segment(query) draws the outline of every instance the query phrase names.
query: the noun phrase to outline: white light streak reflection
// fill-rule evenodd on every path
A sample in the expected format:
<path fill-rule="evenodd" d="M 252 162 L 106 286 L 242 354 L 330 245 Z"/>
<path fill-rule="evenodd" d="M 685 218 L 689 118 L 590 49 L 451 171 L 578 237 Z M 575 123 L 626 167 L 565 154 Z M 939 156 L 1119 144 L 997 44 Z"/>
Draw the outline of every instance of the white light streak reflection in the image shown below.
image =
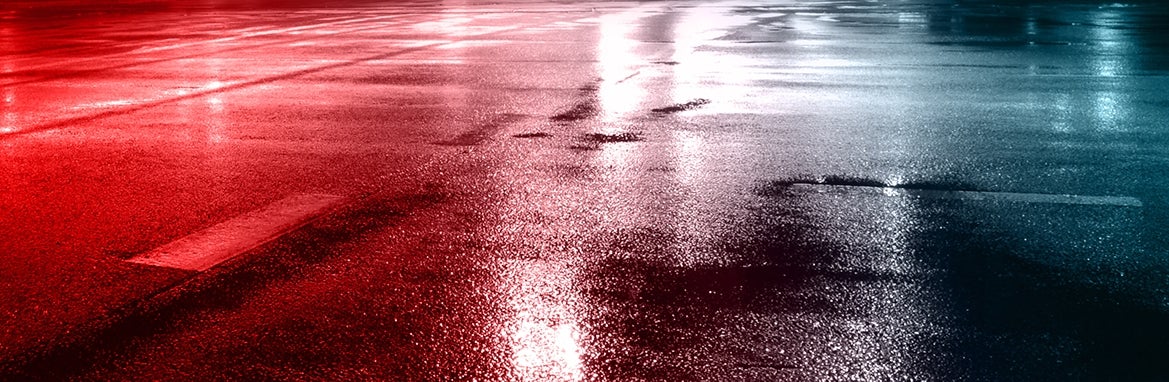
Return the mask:
<path fill-rule="evenodd" d="M 18 131 L 18 116 L 15 110 L 17 106 L 16 101 L 17 97 L 14 88 L 10 86 L 5 86 L 4 90 L 2 110 L 3 110 L 3 121 L 0 125 L 0 134 L 10 134 Z M 16 45 L 12 42 L 14 33 L 11 27 L 6 25 L 0 25 L 0 51 L 16 51 Z M 16 65 L 8 58 L 0 55 L 0 60 L 3 60 L 2 71 L 6 74 L 13 73 L 16 69 Z"/>
<path fill-rule="evenodd" d="M 920 284 L 874 280 L 852 283 L 840 290 L 834 285 L 827 294 L 839 293 L 847 297 L 836 300 L 837 310 L 852 312 L 843 324 L 821 334 L 827 341 L 811 343 L 819 348 L 811 351 L 821 355 L 827 379 L 856 380 L 886 380 L 897 376 L 914 375 L 917 364 L 913 355 L 922 336 L 929 336 L 946 326 L 939 318 L 944 309 L 928 298 L 923 298 Z M 826 201 L 823 194 L 797 202 L 796 208 L 808 212 L 818 225 L 834 228 L 826 231 L 827 238 L 842 248 L 864 248 L 849 253 L 830 266 L 842 272 L 916 278 L 932 271 L 921 259 L 925 255 L 914 248 L 913 242 L 922 230 L 923 212 L 916 198 L 904 189 L 884 187 L 877 193 L 853 194 Z M 897 178 L 900 174 L 893 174 L 887 178 Z"/>
<path fill-rule="evenodd" d="M 761 76 L 755 61 L 747 56 L 702 49 L 707 46 L 717 45 L 717 39 L 726 35 L 734 28 L 754 22 L 750 16 L 730 14 L 701 8 L 690 8 L 682 14 L 674 32 L 674 51 L 670 60 L 679 63 L 673 67 L 673 86 L 671 94 L 673 103 L 683 103 L 699 99 L 708 99 L 714 102 L 699 109 L 687 111 L 682 114 L 704 113 L 753 113 L 760 109 L 747 104 L 758 94 L 751 94 L 753 87 L 749 86 Z"/>
<path fill-rule="evenodd" d="M 206 102 L 209 110 L 207 122 L 207 140 L 209 143 L 218 144 L 226 141 L 225 130 L 226 124 L 224 118 L 225 105 L 223 100 L 218 96 L 207 97 Z"/>
<path fill-rule="evenodd" d="M 1053 97 L 1053 106 L 1055 114 L 1055 118 L 1052 118 L 1052 129 L 1057 132 L 1061 132 L 1065 133 L 1071 131 L 1071 121 L 1073 118 L 1071 114 L 1072 97 L 1068 94 L 1064 93 L 1060 93 Z"/>
<path fill-rule="evenodd" d="M 16 95 L 14 90 L 10 87 L 4 90 L 3 118 L 3 122 L 0 126 L 0 134 L 10 134 L 19 130 L 17 126 L 18 122 L 17 120 L 18 116 L 15 110 L 16 104 Z"/>
<path fill-rule="evenodd" d="M 511 356 L 511 364 L 514 377 L 521 381 L 581 381 L 585 376 L 580 338 L 583 334 L 577 323 L 575 305 L 580 298 L 574 288 L 575 268 L 540 262 L 517 262 L 505 275 L 508 281 L 505 285 L 513 315 L 512 322 L 504 326 L 503 338 L 508 339 Z"/>
<path fill-rule="evenodd" d="M 706 172 L 703 165 L 703 151 L 704 142 L 701 136 L 694 132 L 690 131 L 678 131 L 673 133 L 674 137 L 676 150 L 678 179 L 682 183 L 690 186 L 694 186 Z"/>
<path fill-rule="evenodd" d="M 1131 36 L 1113 25 L 1129 23 L 1125 18 L 1130 14 L 1102 7 L 1091 14 L 1094 25 L 1091 30 L 1095 48 L 1092 54 L 1092 65 L 1096 75 L 1106 79 L 1102 82 L 1106 88 L 1097 92 L 1091 102 L 1093 121 L 1097 130 L 1122 131 L 1127 129 L 1128 111 L 1130 107 L 1125 96 L 1132 84 L 1132 79 L 1128 74 L 1132 69 L 1132 58 L 1138 54 Z"/>
<path fill-rule="evenodd" d="M 1093 66 L 1098 76 L 1107 77 L 1116 76 L 1130 69 L 1126 59 L 1133 55 L 1131 42 L 1126 40 L 1130 38 L 1120 30 L 1112 27 L 1113 20 L 1124 16 L 1120 13 L 1112 10 L 1101 10 L 1092 14 L 1094 26 L 1091 31 L 1096 50 L 1093 55 Z"/>
<path fill-rule="evenodd" d="M 630 39 L 631 27 L 635 25 L 634 19 L 641 16 L 639 12 L 631 12 L 603 15 L 600 19 L 600 36 L 597 43 L 598 73 L 601 79 L 597 95 L 602 114 L 602 121 L 613 122 L 626 120 L 629 114 L 637 110 L 645 97 L 645 89 L 634 80 L 638 73 L 637 68 L 641 65 L 640 58 L 635 52 L 637 42 Z"/>

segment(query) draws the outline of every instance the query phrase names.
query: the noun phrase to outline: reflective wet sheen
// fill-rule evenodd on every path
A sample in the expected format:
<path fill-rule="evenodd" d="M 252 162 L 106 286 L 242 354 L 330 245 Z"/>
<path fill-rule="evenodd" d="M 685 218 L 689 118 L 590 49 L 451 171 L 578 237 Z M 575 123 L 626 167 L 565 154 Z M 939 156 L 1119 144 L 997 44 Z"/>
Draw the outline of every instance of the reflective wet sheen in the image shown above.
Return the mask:
<path fill-rule="evenodd" d="M 953 1 L 687 1 L 582 3 L 442 1 L 208 2 L 120 1 L 96 5 L 19 1 L 0 5 L 0 329 L 0 377 L 95 380 L 250 379 L 305 380 L 1018 380 L 1083 379 L 1155 380 L 1164 376 L 1169 347 L 1169 242 L 1165 241 L 1169 110 L 1168 8 L 1155 2 Z M 165 269 L 126 260 L 289 197 L 332 194 L 352 202 L 320 219 L 208 272 Z"/>

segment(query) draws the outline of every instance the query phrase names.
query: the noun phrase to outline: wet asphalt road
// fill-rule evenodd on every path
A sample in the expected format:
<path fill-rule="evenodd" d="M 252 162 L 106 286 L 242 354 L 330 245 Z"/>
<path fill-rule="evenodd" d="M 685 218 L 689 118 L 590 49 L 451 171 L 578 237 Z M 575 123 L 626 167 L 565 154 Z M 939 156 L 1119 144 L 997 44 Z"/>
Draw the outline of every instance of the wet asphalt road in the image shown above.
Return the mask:
<path fill-rule="evenodd" d="M 96 6 L 18 2 L 0 6 L 0 183 L 0 357 L 0 371 L 12 378 L 104 380 L 1169 380 L 1169 289 L 1166 196 L 1169 153 L 1168 8 L 1155 3 L 953 2 L 938 1 L 491 3 L 268 2 L 221 4 L 209 0 L 182 4 L 124 1 Z M 247 260 L 201 273 L 127 263 L 126 259 L 292 194 L 339 194 L 351 204 L 243 257 Z M 143 292 L 184 282 L 162 296 L 141 301 Z"/>

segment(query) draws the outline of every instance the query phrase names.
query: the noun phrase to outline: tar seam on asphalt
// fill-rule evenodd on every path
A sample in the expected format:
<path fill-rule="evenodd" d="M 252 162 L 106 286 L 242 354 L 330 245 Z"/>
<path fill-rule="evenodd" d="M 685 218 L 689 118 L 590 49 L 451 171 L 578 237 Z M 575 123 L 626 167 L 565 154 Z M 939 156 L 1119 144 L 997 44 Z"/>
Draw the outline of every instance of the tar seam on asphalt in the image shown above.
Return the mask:
<path fill-rule="evenodd" d="M 651 109 L 652 112 L 657 113 L 664 113 L 664 114 L 680 112 L 695 109 L 704 105 L 711 103 L 710 99 L 699 98 L 688 102 L 659 108 Z"/>
<path fill-rule="evenodd" d="M 583 141 L 591 143 L 606 143 L 629 142 L 635 142 L 644 140 L 639 133 L 631 132 L 624 132 L 620 133 L 611 133 L 613 134 L 597 133 L 586 134 L 581 137 Z"/>
<path fill-rule="evenodd" d="M 512 135 L 512 137 L 517 138 L 543 138 L 552 137 L 552 135 L 548 133 L 542 132 L 534 132 L 530 133 L 521 133 Z"/>

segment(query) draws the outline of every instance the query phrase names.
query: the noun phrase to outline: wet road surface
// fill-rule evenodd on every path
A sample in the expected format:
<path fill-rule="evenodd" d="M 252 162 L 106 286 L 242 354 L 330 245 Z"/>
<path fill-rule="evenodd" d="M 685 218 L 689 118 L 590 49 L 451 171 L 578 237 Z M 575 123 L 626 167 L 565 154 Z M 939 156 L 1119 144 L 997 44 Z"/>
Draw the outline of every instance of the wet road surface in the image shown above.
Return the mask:
<path fill-rule="evenodd" d="M 210 3 L 119 2 L 116 7 L 37 7 L 20 2 L 1 7 L 0 214 L 1 371 L 14 377 L 96 380 L 160 379 L 415 380 L 1164 380 L 1169 345 L 1166 250 L 1169 87 L 1165 8 L 1154 3 L 906 2 L 381 3 L 373 2 L 215 4 Z M 125 261 L 190 235 L 304 194 L 345 198 L 346 204 L 229 264 L 202 272 Z"/>

